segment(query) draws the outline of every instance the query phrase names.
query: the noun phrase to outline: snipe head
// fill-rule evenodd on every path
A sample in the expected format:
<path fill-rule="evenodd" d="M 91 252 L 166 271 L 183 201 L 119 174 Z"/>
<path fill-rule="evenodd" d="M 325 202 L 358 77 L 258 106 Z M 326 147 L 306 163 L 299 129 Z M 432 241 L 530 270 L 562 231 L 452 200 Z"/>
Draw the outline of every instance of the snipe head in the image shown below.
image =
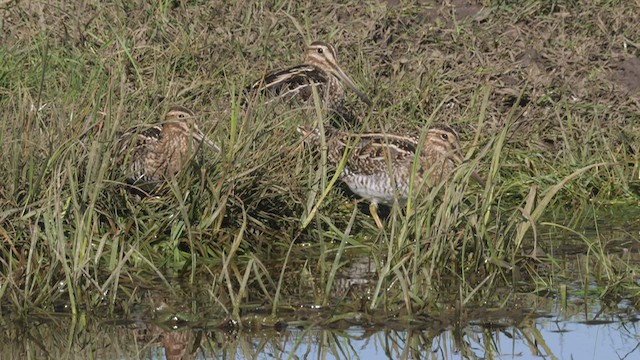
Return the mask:
<path fill-rule="evenodd" d="M 307 47 L 304 63 L 320 69 L 328 74 L 332 75 L 357 94 L 358 97 L 370 107 L 372 104 L 371 100 L 357 87 L 353 81 L 341 68 L 338 63 L 336 50 L 334 46 L 322 41 L 315 41 Z"/>

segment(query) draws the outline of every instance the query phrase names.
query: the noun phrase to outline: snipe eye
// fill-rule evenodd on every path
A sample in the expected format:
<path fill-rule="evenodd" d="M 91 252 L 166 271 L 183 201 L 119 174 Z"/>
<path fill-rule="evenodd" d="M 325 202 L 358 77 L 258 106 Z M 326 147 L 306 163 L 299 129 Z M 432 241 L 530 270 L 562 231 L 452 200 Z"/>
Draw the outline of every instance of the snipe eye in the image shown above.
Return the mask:
<path fill-rule="evenodd" d="M 322 54 L 324 52 L 323 49 L 324 48 L 317 48 L 317 53 Z"/>
<path fill-rule="evenodd" d="M 448 141 L 448 134 L 444 133 L 441 133 L 441 138 L 446 141 Z"/>

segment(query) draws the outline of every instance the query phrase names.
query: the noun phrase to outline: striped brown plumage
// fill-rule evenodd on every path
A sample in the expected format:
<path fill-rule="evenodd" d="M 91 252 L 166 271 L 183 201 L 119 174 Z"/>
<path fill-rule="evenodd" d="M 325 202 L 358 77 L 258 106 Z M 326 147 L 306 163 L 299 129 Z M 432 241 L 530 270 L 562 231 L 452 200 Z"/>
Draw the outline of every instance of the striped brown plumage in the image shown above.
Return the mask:
<path fill-rule="evenodd" d="M 145 127 L 135 127 L 125 132 L 118 140 L 118 162 L 124 168 L 129 182 L 136 184 L 153 184 L 161 182 L 178 174 L 186 165 L 201 144 L 205 145 L 215 152 L 219 152 L 219 148 L 201 132 L 195 122 L 196 116 L 192 110 L 182 106 L 172 106 L 165 116 L 165 121 L 161 124 Z"/>
<path fill-rule="evenodd" d="M 318 90 L 320 97 L 332 112 L 341 115 L 346 111 L 344 108 L 345 86 L 355 92 L 362 101 L 371 106 L 371 101 L 355 84 L 338 65 L 336 51 L 333 45 L 320 41 L 316 41 L 308 46 L 303 64 L 282 70 L 275 71 L 254 82 L 245 89 L 245 94 L 249 97 L 263 97 L 266 104 L 278 100 L 288 101 L 293 100 L 298 102 L 307 103 L 312 100 L 312 87 L 315 86 Z"/>
<path fill-rule="evenodd" d="M 325 134 L 328 162 L 337 167 L 346 151 L 350 151 L 344 167 L 339 177 L 354 193 L 370 202 L 370 210 L 378 227 L 383 228 L 377 213 L 378 204 L 392 205 L 396 199 L 403 205 L 408 199 L 412 171 L 417 152 L 419 150 L 419 161 L 414 181 L 415 187 L 423 186 L 431 187 L 446 179 L 462 161 L 458 133 L 453 129 L 443 124 L 429 129 L 421 144 L 419 136 L 404 136 L 381 133 L 350 133 L 329 127 L 325 127 Z M 306 142 L 317 148 L 321 142 L 319 130 L 301 126 L 297 129 Z M 478 182 L 483 183 L 482 179 L 475 173 L 471 174 Z"/>

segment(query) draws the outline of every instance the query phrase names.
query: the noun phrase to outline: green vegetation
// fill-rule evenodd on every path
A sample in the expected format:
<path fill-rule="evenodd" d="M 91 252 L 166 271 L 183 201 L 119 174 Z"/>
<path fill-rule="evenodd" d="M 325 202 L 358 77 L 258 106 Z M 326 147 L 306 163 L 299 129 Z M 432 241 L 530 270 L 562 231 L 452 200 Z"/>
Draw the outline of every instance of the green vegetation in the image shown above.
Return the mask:
<path fill-rule="evenodd" d="M 602 237 L 582 237 L 575 229 L 598 223 L 594 213 L 615 207 L 637 211 L 640 193 L 640 81 L 632 70 L 639 57 L 637 6 L 615 2 L 485 2 L 484 6 L 457 5 L 441 8 L 391 2 L 362 5 L 352 2 L 313 7 L 291 2 L 166 1 L 155 4 L 85 2 L 76 4 L 12 1 L 0 3 L 0 115 L 0 184 L 0 307 L 25 315 L 46 313 L 65 305 L 71 312 L 123 317 L 151 291 L 186 306 L 208 326 L 236 320 L 240 326 L 276 326 L 281 321 L 324 325 L 382 323 L 389 319 L 404 325 L 420 323 L 428 316 L 450 316 L 449 307 L 508 306 L 518 300 L 517 294 L 546 291 L 560 292 L 565 281 L 597 281 L 599 297 L 615 303 L 621 299 L 640 301 L 637 231 L 620 244 Z M 379 232 L 365 209 L 347 196 L 321 158 L 304 147 L 295 129 L 298 124 L 319 125 L 326 115 L 324 110 L 252 107 L 246 112 L 239 107 L 241 88 L 269 70 L 301 61 L 305 44 L 318 38 L 335 44 L 342 66 L 374 101 L 374 109 L 367 109 L 350 93 L 349 101 L 362 119 L 353 129 L 422 134 L 432 123 L 445 122 L 460 131 L 467 160 L 452 181 L 419 194 L 405 209 L 390 209 L 385 232 Z M 157 121 L 171 104 L 185 105 L 200 113 L 200 128 L 222 147 L 220 156 L 203 150 L 188 170 L 167 184 L 157 196 L 139 200 L 127 192 L 123 177 L 112 162 L 116 132 L 132 125 Z M 550 229 L 578 235 L 574 248 L 588 255 L 577 280 L 562 265 L 563 249 L 545 236 Z M 362 289 L 342 281 L 364 260 L 369 287 Z M 323 306 L 313 315 L 298 316 L 298 304 Z M 483 188 L 469 180 L 474 169 L 488 181 Z M 258 320 L 248 315 L 257 310 L 267 314 Z"/>

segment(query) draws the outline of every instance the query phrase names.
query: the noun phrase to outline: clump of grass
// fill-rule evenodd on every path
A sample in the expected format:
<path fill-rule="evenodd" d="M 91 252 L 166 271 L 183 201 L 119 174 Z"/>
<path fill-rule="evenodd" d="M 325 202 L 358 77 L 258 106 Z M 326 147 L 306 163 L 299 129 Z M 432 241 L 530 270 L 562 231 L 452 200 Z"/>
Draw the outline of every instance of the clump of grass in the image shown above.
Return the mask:
<path fill-rule="evenodd" d="M 637 27 L 617 25 L 620 31 L 611 37 L 594 28 L 585 10 L 556 38 L 543 41 L 542 31 L 549 31 L 557 10 L 537 4 L 520 9 L 498 4 L 482 22 L 426 22 L 425 8 L 404 4 L 397 7 L 336 5 L 327 13 L 303 4 L 278 5 L 230 3 L 135 5 L 112 9 L 95 2 L 78 11 L 66 3 L 34 14 L 19 2 L 1 10 L 8 14 L 0 67 L 0 161 L 5 171 L 0 174 L 1 269 L 0 303 L 29 313 L 67 302 L 74 313 L 87 309 L 97 313 L 105 307 L 112 313 L 140 300 L 137 290 L 160 286 L 178 295 L 178 284 L 194 288 L 183 295 L 213 306 L 212 316 L 250 323 L 243 314 L 261 305 L 276 319 L 288 306 L 303 303 L 336 309 L 318 321 L 339 322 L 353 312 L 411 320 L 439 311 L 452 301 L 462 306 L 487 302 L 504 303 L 494 289 L 508 287 L 524 291 L 553 286 L 554 276 L 536 271 L 535 260 L 554 267 L 554 252 L 539 253 L 544 215 L 589 206 L 638 203 L 633 188 L 638 172 L 638 115 L 633 101 L 608 85 L 607 60 L 586 60 L 605 49 L 608 58 L 622 50 L 614 39 L 638 38 Z M 417 193 L 406 209 L 391 208 L 385 231 L 378 232 L 369 216 L 341 192 L 337 176 L 326 167 L 326 154 L 315 157 L 304 149 L 295 130 L 298 124 L 322 126 L 328 115 L 317 101 L 314 109 L 292 109 L 287 106 L 240 108 L 242 86 L 278 65 L 298 63 L 306 40 L 325 39 L 337 44 L 341 62 L 377 103 L 373 110 L 354 106 L 362 121 L 353 131 L 379 130 L 402 133 L 419 133 L 435 122 L 447 122 L 462 133 L 468 160 L 448 183 Z M 202 152 L 186 172 L 166 183 L 156 196 L 135 200 L 111 160 L 116 132 L 133 124 L 155 121 L 159 112 L 175 102 L 190 106 L 201 114 L 201 128 L 223 148 L 220 156 Z M 607 284 L 601 297 L 618 299 L 638 291 L 630 276 L 638 266 L 610 257 L 605 247 L 589 243 L 592 261 L 601 263 Z M 362 257 L 371 265 L 366 277 L 368 291 L 341 290 L 341 274 Z M 363 23 L 356 29 L 337 29 L 335 19 L 346 15 Z M 469 182 L 471 171 L 479 171 L 488 180 L 484 187 Z M 77 17 L 73 28 L 60 27 L 59 16 Z M 605 24 L 616 22 L 611 16 L 598 11 Z M 623 8 L 619 19 L 635 19 Z M 576 60 L 563 50 L 568 46 L 575 50 Z M 529 285 L 515 279 L 526 275 Z M 102 122 L 102 131 L 90 130 Z"/>

